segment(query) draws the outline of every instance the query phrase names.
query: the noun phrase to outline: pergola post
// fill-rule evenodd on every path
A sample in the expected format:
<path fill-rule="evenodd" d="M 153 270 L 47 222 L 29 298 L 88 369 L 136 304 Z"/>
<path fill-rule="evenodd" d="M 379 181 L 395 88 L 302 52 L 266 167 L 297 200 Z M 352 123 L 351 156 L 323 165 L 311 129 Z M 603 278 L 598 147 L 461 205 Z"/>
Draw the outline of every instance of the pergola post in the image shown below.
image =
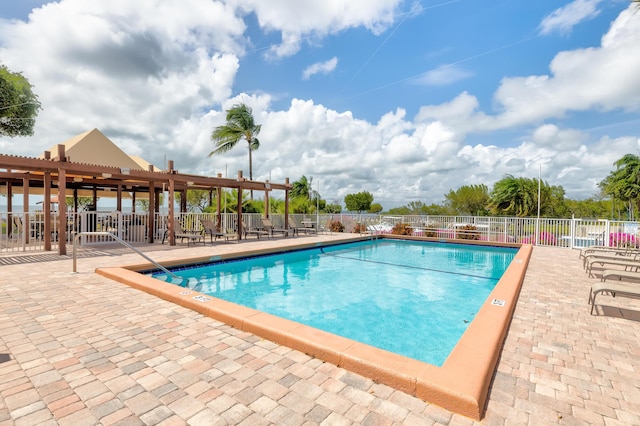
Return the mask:
<path fill-rule="evenodd" d="M 167 225 L 169 240 L 169 246 L 176 246 L 174 223 L 175 223 L 174 201 L 175 202 L 174 198 L 175 182 L 173 178 L 170 178 L 168 188 L 168 221 Z M 174 162 L 170 161 L 171 167 Z"/>
<path fill-rule="evenodd" d="M 148 236 L 147 240 L 149 243 L 153 243 L 154 239 L 155 219 L 155 207 L 156 203 L 155 198 L 156 195 L 155 184 L 153 180 L 150 180 L 149 183 L 148 192 L 149 200 L 148 211 L 147 236 Z"/>
<path fill-rule="evenodd" d="M 268 180 L 266 180 L 265 183 L 265 195 L 264 202 L 265 206 L 264 217 L 268 219 L 270 215 L 269 200 L 270 185 Z"/>
<path fill-rule="evenodd" d="M 31 227 L 29 211 L 29 176 L 27 172 L 23 178 L 23 208 L 24 214 L 23 233 L 24 231 L 23 240 L 28 244 L 31 232 Z"/>
<path fill-rule="evenodd" d="M 12 182 L 7 180 L 7 209 L 8 213 L 7 218 L 7 237 L 10 238 L 12 237 L 13 222 L 12 213 L 12 196 L 13 198 Z"/>
<path fill-rule="evenodd" d="M 242 220 L 242 206 L 243 190 L 241 185 L 239 185 L 237 193 L 237 206 L 238 240 L 241 240 L 242 238 L 243 227 L 245 226 Z M 237 179 L 239 183 L 243 181 L 242 173 L 239 169 Z"/>
<path fill-rule="evenodd" d="M 51 176 L 50 172 L 44 172 L 44 197 L 43 202 L 44 224 L 44 246 L 45 251 L 51 251 L 51 235 L 53 230 L 51 228 L 52 221 L 51 220 Z"/>
<path fill-rule="evenodd" d="M 285 184 L 287 187 L 287 189 L 285 189 L 285 210 L 284 217 L 285 225 L 285 229 L 289 230 L 289 191 L 288 187 L 289 183 L 289 177 L 285 178 Z"/>
<path fill-rule="evenodd" d="M 59 168 L 58 173 L 58 199 L 59 205 L 58 228 L 58 254 L 62 256 L 67 254 L 66 245 L 67 238 L 66 231 L 67 231 L 66 224 L 66 170 L 63 168 Z"/>
<path fill-rule="evenodd" d="M 222 219 L 221 200 L 222 190 L 221 186 L 217 186 L 219 187 L 216 187 L 216 219 L 217 225 L 216 223 L 217 228 L 216 230 L 221 233 L 222 227 Z M 218 173 L 218 178 L 221 178 L 221 173 Z"/>
<path fill-rule="evenodd" d="M 116 209 L 118 212 L 122 212 L 122 186 L 121 184 L 117 184 L 116 191 L 117 189 L 117 202 Z"/>

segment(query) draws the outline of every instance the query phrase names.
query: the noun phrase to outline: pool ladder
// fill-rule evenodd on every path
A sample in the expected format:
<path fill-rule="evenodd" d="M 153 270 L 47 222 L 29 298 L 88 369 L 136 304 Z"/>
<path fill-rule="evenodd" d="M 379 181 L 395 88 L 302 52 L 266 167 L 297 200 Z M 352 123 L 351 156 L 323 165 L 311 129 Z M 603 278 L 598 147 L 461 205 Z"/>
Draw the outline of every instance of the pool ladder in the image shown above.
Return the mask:
<path fill-rule="evenodd" d="M 105 236 L 109 237 L 137 253 L 156 267 L 161 270 L 173 279 L 178 280 L 177 284 L 182 285 L 186 281 L 184 277 L 180 277 L 167 269 L 128 243 L 113 233 L 104 231 L 95 231 L 93 232 L 81 232 L 75 233 L 73 241 L 73 273 L 77 272 L 77 249 L 78 241 L 81 236 Z"/>

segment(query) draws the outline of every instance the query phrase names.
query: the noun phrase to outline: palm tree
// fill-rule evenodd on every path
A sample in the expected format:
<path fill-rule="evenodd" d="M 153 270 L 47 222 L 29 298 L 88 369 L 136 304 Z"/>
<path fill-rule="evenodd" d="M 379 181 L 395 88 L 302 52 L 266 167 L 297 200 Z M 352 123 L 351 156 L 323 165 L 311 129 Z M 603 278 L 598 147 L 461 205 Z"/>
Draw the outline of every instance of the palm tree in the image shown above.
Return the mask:
<path fill-rule="evenodd" d="M 300 179 L 294 182 L 292 186 L 291 195 L 293 197 L 303 197 L 312 200 L 320 197 L 317 191 L 313 189 L 313 177 L 307 178 L 304 174 Z"/>
<path fill-rule="evenodd" d="M 507 175 L 502 179 L 495 183 L 489 202 L 489 206 L 493 212 L 499 214 L 514 215 L 520 217 L 524 217 L 532 215 L 535 211 L 537 203 L 538 180 L 519 177 L 517 178 L 511 175 Z"/>
<path fill-rule="evenodd" d="M 209 154 L 209 156 L 225 153 L 233 149 L 238 142 L 242 139 L 246 140 L 248 144 L 249 154 L 249 179 L 253 181 L 252 172 L 252 151 L 259 149 L 259 141 L 257 137 L 261 129 L 261 125 L 255 124 L 254 118 L 252 114 L 252 109 L 242 102 L 233 106 L 227 111 L 226 120 L 226 124 L 216 127 L 212 133 L 211 138 L 216 145 L 216 149 Z M 253 191 L 251 191 L 251 200 L 253 200 Z"/>
<path fill-rule="evenodd" d="M 599 185 L 605 193 L 612 196 L 617 199 L 633 203 L 640 209 L 640 156 L 632 154 L 626 154 L 614 163 L 616 169 L 607 176 Z"/>

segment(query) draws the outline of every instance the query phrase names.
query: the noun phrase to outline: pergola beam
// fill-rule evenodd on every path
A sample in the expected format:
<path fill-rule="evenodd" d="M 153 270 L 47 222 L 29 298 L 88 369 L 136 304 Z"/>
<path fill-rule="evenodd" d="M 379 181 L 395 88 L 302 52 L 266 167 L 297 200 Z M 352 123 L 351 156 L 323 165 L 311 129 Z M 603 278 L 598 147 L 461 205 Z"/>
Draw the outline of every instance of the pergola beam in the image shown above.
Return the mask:
<path fill-rule="evenodd" d="M 168 161 L 169 169 L 164 171 L 134 169 L 78 163 L 66 161 L 65 149 L 64 145 L 58 145 L 57 157 L 51 158 L 50 152 L 45 152 L 44 158 L 35 158 L 0 154 L 0 184 L 7 184 L 8 209 L 11 214 L 11 197 L 17 187 L 21 187 L 25 198 L 29 196 L 31 188 L 42 188 L 47 201 L 56 185 L 59 205 L 58 229 L 59 235 L 59 255 L 66 255 L 66 190 L 86 190 L 93 191 L 94 197 L 98 190 L 112 191 L 118 199 L 118 208 L 120 208 L 122 192 L 131 192 L 133 197 L 140 192 L 149 194 L 150 207 L 149 211 L 150 219 L 148 223 L 151 231 L 157 198 L 156 191 L 165 187 L 169 189 L 169 226 L 170 244 L 175 245 L 173 224 L 175 191 L 186 193 L 186 190 L 216 190 L 218 199 L 217 216 L 220 217 L 220 197 L 222 188 L 236 189 L 238 193 L 238 222 L 240 227 L 242 211 L 242 193 L 246 190 L 264 191 L 267 198 L 272 190 L 285 190 L 285 200 L 289 201 L 289 192 L 292 188 L 287 178 L 284 184 L 269 182 L 250 181 L 243 177 L 240 170 L 236 179 L 206 176 L 186 174 L 181 174 L 173 168 L 173 161 Z M 45 223 L 49 223 L 50 209 L 45 208 Z M 47 232 L 49 243 L 45 240 L 45 248 L 50 248 L 50 232 Z M 153 233 L 149 232 L 149 242 L 153 242 Z M 288 206 L 285 206 L 285 216 L 288 216 Z M 243 229 L 238 229 L 240 235 Z"/>

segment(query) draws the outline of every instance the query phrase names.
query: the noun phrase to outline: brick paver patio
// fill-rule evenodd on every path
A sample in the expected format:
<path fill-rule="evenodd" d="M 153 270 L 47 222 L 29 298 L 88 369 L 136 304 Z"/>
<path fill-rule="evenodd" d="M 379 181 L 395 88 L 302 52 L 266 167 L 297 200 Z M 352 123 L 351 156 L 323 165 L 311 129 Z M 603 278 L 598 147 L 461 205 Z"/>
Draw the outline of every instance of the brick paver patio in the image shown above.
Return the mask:
<path fill-rule="evenodd" d="M 432 425 L 470 425 L 476 422 L 306 355 L 240 331 L 209 318 L 92 273 L 96 267 L 141 262 L 137 254 L 119 254 L 78 259 L 79 273 L 71 274 L 71 259 L 0 266 L 0 425 L 157 425 L 314 425 Z M 535 248 L 493 383 L 483 424 L 510 424 L 623 425 L 640 424 L 640 300 L 599 296 L 598 315 L 590 316 L 587 300 L 591 280 L 584 273 L 576 251 L 554 248 Z M 150 255 L 158 260 L 244 249 L 266 244 L 284 245 L 305 240 L 300 238 L 155 251 Z M 307 238 L 330 239 L 338 236 L 320 236 Z"/>

